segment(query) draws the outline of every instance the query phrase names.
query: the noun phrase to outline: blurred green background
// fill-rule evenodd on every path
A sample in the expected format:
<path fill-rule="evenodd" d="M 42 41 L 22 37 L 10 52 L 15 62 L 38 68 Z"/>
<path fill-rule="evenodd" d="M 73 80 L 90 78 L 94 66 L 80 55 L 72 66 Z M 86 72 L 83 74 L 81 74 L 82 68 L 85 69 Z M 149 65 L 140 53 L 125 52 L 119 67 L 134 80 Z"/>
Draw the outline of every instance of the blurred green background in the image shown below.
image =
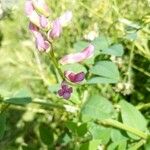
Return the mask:
<path fill-rule="evenodd" d="M 92 31 L 98 36 L 103 35 L 112 39 L 113 42 L 123 43 L 124 51 L 124 56 L 121 58 L 111 58 L 112 60 L 117 62 L 120 66 L 121 75 L 121 87 L 124 83 L 128 83 L 123 89 L 118 85 L 110 85 L 100 86 L 101 93 L 112 100 L 115 103 L 118 99 L 122 97 L 133 104 L 146 103 L 150 101 L 150 29 L 150 0 L 144 0 L 91 0 L 47 0 L 48 4 L 51 9 L 51 17 L 55 18 L 66 10 L 71 10 L 73 13 L 73 21 L 68 27 L 64 28 L 61 36 L 55 43 L 56 54 L 59 60 L 64 54 L 74 51 L 73 47 L 76 42 L 84 39 Z M 24 0 L 1 0 L 0 5 L 0 95 L 4 98 L 10 97 L 21 91 L 29 94 L 36 99 L 48 99 L 51 101 L 57 101 L 55 94 L 51 93 L 48 87 L 52 85 L 56 84 L 55 72 L 55 68 L 53 68 L 51 62 L 46 54 L 39 54 L 35 48 L 32 36 L 28 29 L 28 19 L 24 13 Z M 27 107 L 15 106 L 10 107 L 9 112 L 7 115 L 8 119 L 6 133 L 4 137 L 0 142 L 0 149 L 3 150 L 30 149 L 47 149 L 45 142 L 41 142 L 41 138 L 39 134 L 39 129 L 49 124 L 52 131 L 48 134 L 53 134 L 51 142 L 56 144 L 57 149 L 63 149 L 67 144 L 67 139 L 66 130 L 63 123 L 70 118 L 74 118 L 73 114 L 69 115 L 63 111 L 55 109 L 51 109 L 47 112 L 38 105 L 32 104 Z M 148 119 L 150 116 L 150 111 L 148 110 L 143 112 Z M 131 51 L 132 47 L 132 41 L 134 41 L 134 51 Z M 128 72 L 131 67 L 132 70 L 129 74 Z M 128 64 L 131 58 L 132 63 Z M 117 94 L 113 93 L 117 90 Z"/>

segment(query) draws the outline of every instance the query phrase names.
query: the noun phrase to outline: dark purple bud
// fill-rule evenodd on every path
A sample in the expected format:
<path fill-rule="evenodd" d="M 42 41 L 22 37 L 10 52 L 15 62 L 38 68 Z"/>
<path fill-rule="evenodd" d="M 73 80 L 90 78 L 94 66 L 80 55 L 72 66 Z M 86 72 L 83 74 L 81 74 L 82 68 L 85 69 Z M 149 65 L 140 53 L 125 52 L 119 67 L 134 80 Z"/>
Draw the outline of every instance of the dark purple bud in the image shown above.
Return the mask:
<path fill-rule="evenodd" d="M 66 92 L 63 94 L 63 98 L 67 100 L 70 98 L 71 94 L 72 93 Z"/>
<path fill-rule="evenodd" d="M 72 82 L 77 83 L 78 83 L 84 80 L 85 76 L 85 73 L 83 72 L 75 73 L 71 71 L 65 71 L 65 73 L 64 73 L 66 78 Z"/>
<path fill-rule="evenodd" d="M 71 94 L 73 91 L 72 87 L 70 87 L 68 86 L 66 81 L 63 81 L 61 84 L 61 88 L 62 89 L 58 90 L 58 94 L 61 98 L 61 96 L 65 99 L 69 99 L 71 96 Z"/>

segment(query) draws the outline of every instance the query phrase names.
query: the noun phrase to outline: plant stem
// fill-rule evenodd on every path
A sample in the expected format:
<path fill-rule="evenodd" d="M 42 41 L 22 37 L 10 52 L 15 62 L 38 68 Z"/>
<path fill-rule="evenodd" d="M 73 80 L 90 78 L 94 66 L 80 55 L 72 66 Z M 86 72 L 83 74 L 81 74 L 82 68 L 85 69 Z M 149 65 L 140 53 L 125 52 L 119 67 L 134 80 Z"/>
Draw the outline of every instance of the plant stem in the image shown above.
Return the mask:
<path fill-rule="evenodd" d="M 135 44 L 134 46 L 134 40 L 131 47 L 131 50 L 129 58 L 129 63 L 127 73 L 129 74 L 127 76 L 128 82 L 131 82 L 131 74 L 132 62 L 134 54 L 134 48 Z"/>
<path fill-rule="evenodd" d="M 51 42 L 50 45 L 51 43 L 51 49 L 49 54 L 51 55 L 49 55 L 54 64 L 58 71 L 63 80 L 64 80 L 64 76 L 60 67 L 57 60 L 56 59 L 54 52 L 53 46 Z"/>
<path fill-rule="evenodd" d="M 133 128 L 129 126 L 119 122 L 115 120 L 110 119 L 107 119 L 103 120 L 97 123 L 107 126 L 110 126 L 124 130 L 134 134 L 144 139 L 147 139 L 148 137 L 149 136 L 145 133 L 135 128 Z"/>
<path fill-rule="evenodd" d="M 128 149 L 129 150 L 138 150 L 141 146 L 145 144 L 147 142 L 144 140 L 140 140 L 142 141 L 137 142 L 135 145 Z"/>
<path fill-rule="evenodd" d="M 141 104 L 135 107 L 138 109 L 138 110 L 150 108 L 150 103 L 145 103 L 147 104 Z"/>
<path fill-rule="evenodd" d="M 33 101 L 32 99 L 32 103 L 39 104 L 45 106 L 56 108 L 63 109 L 64 109 L 66 108 L 62 105 L 52 103 L 42 100 L 38 99 L 34 99 Z"/>

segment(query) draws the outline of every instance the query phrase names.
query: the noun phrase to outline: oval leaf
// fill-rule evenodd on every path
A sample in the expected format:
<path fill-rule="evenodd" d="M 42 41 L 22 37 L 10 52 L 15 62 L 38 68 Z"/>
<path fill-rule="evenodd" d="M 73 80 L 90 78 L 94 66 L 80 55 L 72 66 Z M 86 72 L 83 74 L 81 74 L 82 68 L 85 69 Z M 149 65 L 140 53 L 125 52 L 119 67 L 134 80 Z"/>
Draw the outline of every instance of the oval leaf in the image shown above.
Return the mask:
<path fill-rule="evenodd" d="M 90 97 L 84 105 L 81 111 L 82 119 L 84 121 L 88 121 L 97 119 L 101 120 L 102 119 L 110 118 L 113 114 L 114 110 L 112 104 L 105 98 L 101 96 L 97 95 L 94 95 Z"/>
<path fill-rule="evenodd" d="M 147 132 L 147 123 L 144 117 L 143 116 L 134 106 L 127 102 L 123 100 L 120 102 L 121 110 L 121 114 L 123 122 L 123 123 L 132 127 L 140 130 L 145 132 L 146 130 Z M 139 139 L 140 138 L 128 132 L 127 133 L 131 138 L 135 139 Z"/>

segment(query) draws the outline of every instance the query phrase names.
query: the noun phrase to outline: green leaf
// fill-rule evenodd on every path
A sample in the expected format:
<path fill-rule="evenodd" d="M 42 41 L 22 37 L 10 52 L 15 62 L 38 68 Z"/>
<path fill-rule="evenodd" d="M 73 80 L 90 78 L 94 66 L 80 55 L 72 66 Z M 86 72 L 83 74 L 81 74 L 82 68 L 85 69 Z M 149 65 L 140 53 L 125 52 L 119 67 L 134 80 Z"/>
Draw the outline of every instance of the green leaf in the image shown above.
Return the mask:
<path fill-rule="evenodd" d="M 84 105 L 81 110 L 81 114 L 82 118 L 83 121 L 87 121 L 99 119 L 99 120 L 109 118 L 113 115 L 114 110 L 112 104 L 105 98 L 99 95 L 94 95 L 90 97 L 89 98 Z"/>
<path fill-rule="evenodd" d="M 123 46 L 120 44 L 115 44 L 113 45 L 108 48 L 102 50 L 102 53 L 107 54 L 118 56 L 122 56 L 123 54 Z"/>
<path fill-rule="evenodd" d="M 114 83 L 119 82 L 116 80 L 103 77 L 94 77 L 90 79 L 87 81 L 87 84 L 101 84 Z"/>
<path fill-rule="evenodd" d="M 122 139 L 127 140 L 127 137 L 124 136 L 120 131 L 121 130 L 116 129 L 112 129 L 111 132 L 111 140 L 114 142 L 122 140 Z"/>
<path fill-rule="evenodd" d="M 73 122 L 69 121 L 66 123 L 66 127 L 74 134 L 78 133 L 77 132 L 77 124 Z"/>
<path fill-rule="evenodd" d="M 52 145 L 54 140 L 53 133 L 52 129 L 47 125 L 43 123 L 41 125 L 40 123 L 39 129 L 40 137 L 43 143 L 47 145 Z"/>
<path fill-rule="evenodd" d="M 86 132 L 87 134 L 87 124 L 86 123 L 82 123 L 79 127 L 77 124 L 77 123 L 69 121 L 66 123 L 66 127 L 75 135 L 77 135 L 81 137 L 85 135 Z"/>
<path fill-rule="evenodd" d="M 87 123 L 82 123 L 77 129 L 77 133 L 79 137 L 83 137 L 87 132 L 88 131 L 87 128 Z"/>
<path fill-rule="evenodd" d="M 32 102 L 32 101 L 31 97 L 13 97 L 15 98 L 10 98 L 3 101 L 10 104 L 21 105 L 25 105 Z"/>
<path fill-rule="evenodd" d="M 125 39 L 131 40 L 132 41 L 137 39 L 137 32 L 129 32 L 131 33 L 127 33 L 125 37 Z"/>
<path fill-rule="evenodd" d="M 101 142 L 101 140 L 93 140 L 89 142 L 81 145 L 80 150 L 97 150 L 97 149 Z"/>
<path fill-rule="evenodd" d="M 88 42 L 84 41 L 79 41 L 77 42 L 73 45 L 73 49 L 74 48 L 76 52 L 79 52 L 86 48 L 89 44 Z"/>
<path fill-rule="evenodd" d="M 5 132 L 6 126 L 6 118 L 5 114 L 0 114 L 0 141 L 3 137 Z"/>
<path fill-rule="evenodd" d="M 121 141 L 117 141 L 112 143 L 108 146 L 107 150 L 126 150 L 127 142 L 126 140 L 119 140 Z"/>
<path fill-rule="evenodd" d="M 123 122 L 123 123 L 132 127 L 140 130 L 146 132 L 147 130 L 147 123 L 144 117 L 134 106 L 127 102 L 123 100 L 120 102 L 121 110 L 121 114 Z M 140 138 L 136 136 L 131 133 L 127 132 L 128 135 L 132 138 L 137 140 L 138 139 Z"/>
<path fill-rule="evenodd" d="M 63 71 L 67 71 L 66 70 L 72 71 L 77 73 L 83 71 L 85 74 L 87 72 L 86 68 L 82 65 L 77 63 L 73 64 L 69 64 L 65 65 L 62 66 Z"/>
<path fill-rule="evenodd" d="M 110 139 L 111 132 L 111 128 L 106 128 L 102 126 L 98 125 L 94 123 L 90 123 L 89 127 L 88 127 L 90 132 L 92 135 L 93 139 L 97 139 L 101 140 L 101 143 L 106 145 L 109 141 Z"/>
<path fill-rule="evenodd" d="M 31 99 L 29 91 L 26 89 L 22 89 L 19 91 L 11 98 L 10 98 L 3 101 L 10 104 L 21 105 L 25 105 L 32 102 L 32 99 Z"/>
<path fill-rule="evenodd" d="M 108 39 L 104 36 L 100 36 L 100 37 L 94 39 L 96 40 L 92 41 L 93 46 L 94 44 L 95 50 L 96 52 L 104 49 L 108 48 L 110 43 Z"/>
<path fill-rule="evenodd" d="M 90 69 L 90 73 L 92 73 L 96 75 L 98 75 L 98 77 L 94 77 L 94 79 L 91 79 L 87 82 L 90 83 L 114 83 L 118 82 L 119 78 L 119 73 L 118 69 L 116 65 L 110 61 L 99 61 L 97 64 Z"/>

